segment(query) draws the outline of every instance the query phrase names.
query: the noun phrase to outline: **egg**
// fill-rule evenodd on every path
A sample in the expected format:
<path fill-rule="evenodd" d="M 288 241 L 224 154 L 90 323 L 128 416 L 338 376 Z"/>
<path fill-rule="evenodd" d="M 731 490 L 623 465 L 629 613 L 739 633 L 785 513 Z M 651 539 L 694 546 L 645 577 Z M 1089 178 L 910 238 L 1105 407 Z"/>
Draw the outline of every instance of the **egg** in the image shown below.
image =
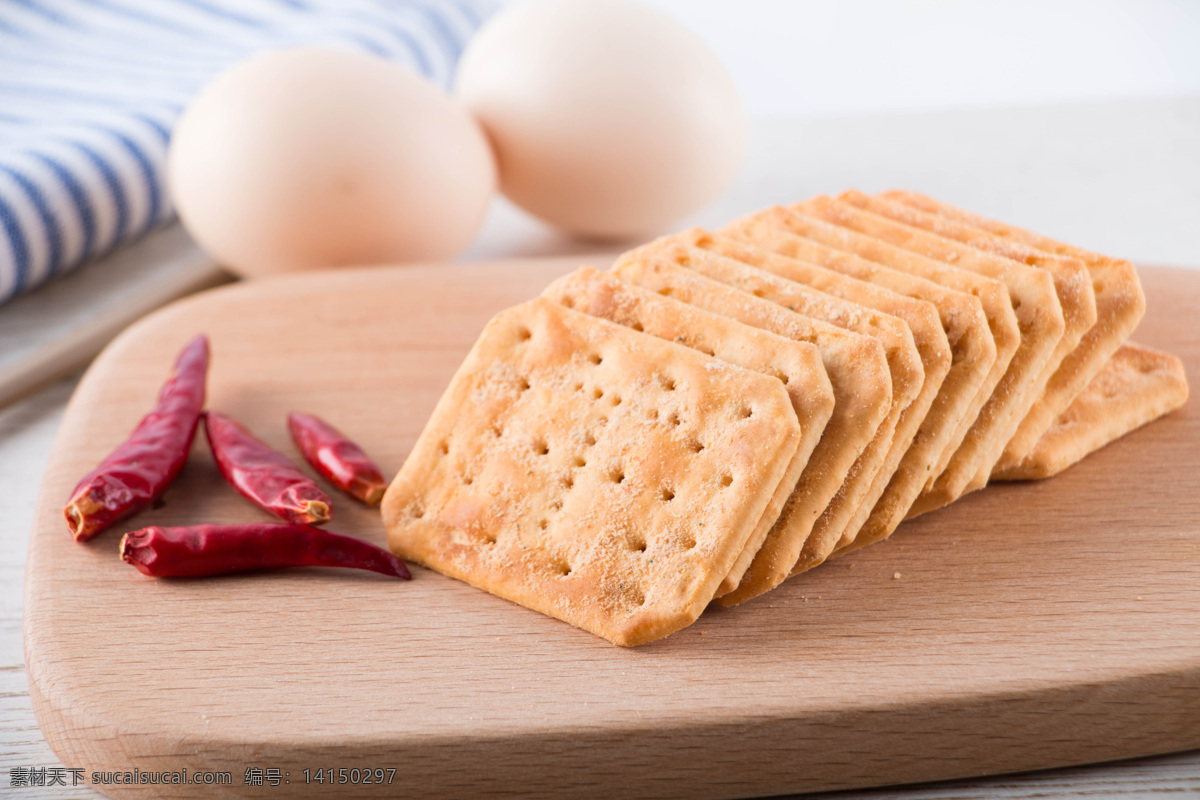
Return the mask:
<path fill-rule="evenodd" d="M 519 207 L 566 231 L 589 237 L 628 238 L 655 232 L 704 205 L 733 182 L 746 152 L 747 124 L 736 86 L 718 59 L 697 37 L 675 21 L 646 7 L 619 0 L 532 0 L 506 8 L 485 24 L 468 45 L 455 76 L 455 93 L 474 113 L 487 132 L 497 156 L 501 191 Z"/>
<path fill-rule="evenodd" d="M 479 228 L 496 184 L 495 164 L 485 136 L 467 111 L 440 88 L 384 59 L 353 52 L 307 48 L 269 52 L 229 68 L 198 94 L 176 124 L 168 153 L 168 182 L 181 222 L 216 261 L 245 276 L 328 267 L 449 258 L 467 245 Z"/>

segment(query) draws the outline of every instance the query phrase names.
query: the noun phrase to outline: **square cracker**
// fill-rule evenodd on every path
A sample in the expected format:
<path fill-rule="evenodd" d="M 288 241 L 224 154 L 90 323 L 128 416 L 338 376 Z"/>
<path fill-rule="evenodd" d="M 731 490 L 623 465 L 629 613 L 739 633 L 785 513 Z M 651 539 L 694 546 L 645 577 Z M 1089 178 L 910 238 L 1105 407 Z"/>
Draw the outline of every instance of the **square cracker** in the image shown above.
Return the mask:
<path fill-rule="evenodd" d="M 801 432 L 782 382 L 541 299 L 500 312 L 487 326 L 451 382 L 401 470 L 387 490 L 381 509 L 392 550 L 402 556 L 623 645 L 641 644 L 685 627 L 699 616 L 745 546 L 799 445 Z"/>
<path fill-rule="evenodd" d="M 834 410 L 834 393 L 815 344 L 794 341 L 624 282 L 615 275 L 585 267 L 552 283 L 541 296 L 571 308 L 699 351 L 729 363 L 779 379 L 785 387 L 801 427 L 801 442 L 759 524 L 728 575 L 717 589 L 716 597 L 735 590 L 795 487 Z"/>
<path fill-rule="evenodd" d="M 836 398 L 832 417 L 795 490 L 735 592 L 718 600 L 723 605 L 736 605 L 772 589 L 788 577 L 801 558 L 816 565 L 836 547 L 837 538 L 853 512 L 855 499 L 843 491 L 849 475 L 887 414 L 891 403 L 891 383 L 884 350 L 877 340 L 799 315 L 781 306 L 712 280 L 655 255 L 633 252 L 622 256 L 614 269 L 624 280 L 794 340 L 812 342 L 818 346 Z"/>
<path fill-rule="evenodd" d="M 1145 298 L 1136 271 L 1131 263 L 1086 251 L 1025 230 L 991 220 L 911 192 L 887 192 L 884 196 L 942 216 L 967 223 L 1008 241 L 1016 242 L 1044 252 L 1078 259 L 1086 265 L 1092 282 L 1098 319 L 1050 378 L 1040 399 L 1022 421 L 994 469 L 994 477 L 1005 479 L 1007 469 L 1014 466 L 1037 445 L 1039 438 L 1101 369 L 1139 322 L 1145 310 Z"/>
<path fill-rule="evenodd" d="M 1177 357 L 1128 342 L 1121 347 L 1043 436 L 1031 453 L 1009 471 L 1012 479 L 1031 480 L 1053 476 L 1118 438 L 1184 405 L 1189 393 L 1182 363 Z"/>
<path fill-rule="evenodd" d="M 1034 398 L 1030 412 L 1039 405 L 1048 381 L 1070 352 L 1074 350 L 1084 335 L 1095 323 L 1097 318 L 1094 292 L 1086 266 L 1078 259 L 1041 252 L 1021 243 L 1003 239 L 962 222 L 928 213 L 906 204 L 851 191 L 839 196 L 838 200 L 902 223 L 998 256 L 1044 270 L 1051 276 L 1063 315 L 1064 327 L 1062 336 L 1029 390 Z M 968 490 L 985 486 L 995 464 L 985 463 L 968 486 Z M 1020 420 L 1013 427 L 1013 434 L 1020 426 Z"/>
<path fill-rule="evenodd" d="M 845 548 L 860 535 L 888 489 L 902 493 L 910 503 L 917 496 L 938 453 L 932 453 L 926 442 L 951 431 L 954 421 L 929 414 L 951 366 L 951 350 L 935 308 L 931 303 L 903 296 L 884 288 L 759 247 L 750 242 L 696 231 L 681 235 L 705 250 L 721 254 L 770 273 L 782 280 L 809 287 L 902 320 L 911 332 L 923 368 L 924 378 L 920 391 L 898 419 L 891 448 L 865 499 L 846 529 L 854 535 L 842 534 L 837 549 Z M 903 519 L 903 513 L 894 510 L 885 524 L 890 533 Z M 893 370 L 893 387 L 898 382 Z"/>
<path fill-rule="evenodd" d="M 1001 281 L 1007 288 L 1020 333 L 1020 343 L 1004 375 L 983 407 L 963 443 L 976 446 L 974 458 L 951 464 L 932 486 L 920 496 L 910 511 L 909 517 L 944 506 L 971 490 L 981 487 L 972 483 L 984 468 L 989 472 L 1019 424 L 1037 399 L 1032 390 L 1035 382 L 1062 337 L 1065 323 L 1052 278 L 1044 271 L 979 250 L 826 197 L 817 197 L 800 204 L 800 208 L 836 224 L 933 260 Z"/>
<path fill-rule="evenodd" d="M 953 439 L 961 442 L 933 472 L 923 491 L 929 491 L 945 471 L 953 467 L 965 472 L 968 462 L 979 463 L 982 459 L 978 436 L 970 434 L 981 410 L 1003 377 L 1020 343 L 1020 333 L 1007 288 L 999 281 L 927 258 L 805 212 L 794 206 L 786 209 L 788 229 L 821 244 L 888 268 L 922 278 L 936 284 L 974 296 L 980 301 L 994 345 L 995 358 L 978 392 L 961 418 Z"/>
<path fill-rule="evenodd" d="M 951 363 L 935 399 L 899 469 L 857 534 L 855 548 L 886 538 L 899 525 L 923 487 L 935 479 L 960 444 L 968 429 L 959 422 L 972 414 L 970 410 L 996 360 L 996 345 L 980 300 L 975 296 L 820 243 L 814 237 L 824 231 L 835 239 L 847 231 L 776 206 L 730 224 L 720 232 L 748 242 L 755 246 L 793 259 L 788 275 L 833 293 L 838 277 L 932 305 L 951 352 Z M 920 326 L 910 321 L 916 339 Z M 908 481 L 913 470 L 918 474 Z"/>
<path fill-rule="evenodd" d="M 754 254 L 742 251 L 743 245 L 725 239 L 730 254 L 717 252 L 718 243 L 702 231 L 694 231 L 660 240 L 644 247 L 645 252 L 655 253 L 708 277 L 784 306 L 797 313 L 875 338 L 883 345 L 890 372 L 893 392 L 891 408 L 872 441 L 862 455 L 854 479 L 867 483 L 854 512 L 839 535 L 837 547 L 853 540 L 897 468 L 900 459 L 911 443 L 918 423 L 928 409 L 928 403 L 922 403 L 916 414 L 907 416 L 917 398 L 922 398 L 927 381 L 921 356 L 909 325 L 897 317 L 824 292 L 748 262 L 746 258 L 754 260 Z M 846 491 L 859 495 L 858 487 L 850 486 Z M 759 251 L 768 260 L 780 257 Z M 691 242 L 710 245 L 695 247 Z"/>

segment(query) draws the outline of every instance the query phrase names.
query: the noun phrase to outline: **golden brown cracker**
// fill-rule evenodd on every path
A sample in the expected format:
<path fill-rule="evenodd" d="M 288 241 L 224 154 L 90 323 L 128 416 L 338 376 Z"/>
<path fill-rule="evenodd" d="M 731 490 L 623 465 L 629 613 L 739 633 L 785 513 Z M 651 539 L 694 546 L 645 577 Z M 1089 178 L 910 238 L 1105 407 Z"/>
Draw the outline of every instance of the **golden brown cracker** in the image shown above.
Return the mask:
<path fill-rule="evenodd" d="M 911 192 L 887 192 L 882 196 L 977 227 L 1005 240 L 1019 243 L 1049 253 L 1077 259 L 1085 264 L 1089 272 L 1095 297 L 1097 320 L 1049 379 L 1039 402 L 1030 410 L 1007 445 L 993 472 L 993 477 L 1004 479 L 1008 468 L 1016 464 L 1035 447 L 1041 436 L 1077 395 L 1104 366 L 1115 351 L 1134 329 L 1145 311 L 1145 297 L 1133 265 L 1126 261 L 1086 251 L 1013 226 L 991 220 Z"/>
<path fill-rule="evenodd" d="M 1031 412 L 1040 402 L 1049 379 L 1096 321 L 1095 297 L 1086 265 L 1078 259 L 1041 252 L 1019 242 L 1004 239 L 959 221 L 927 213 L 912 206 L 882 198 L 871 198 L 861 193 L 850 191 L 839 196 L 839 200 L 899 222 L 1001 257 L 1046 271 L 1052 279 L 1063 315 L 1064 329 L 1058 343 L 1037 375 L 1030 392 L 1034 400 L 1030 407 Z M 985 462 L 969 485 L 968 490 L 985 486 L 994 466 Z M 1020 420 L 1011 425 L 1013 434 L 1020 427 Z"/>
<path fill-rule="evenodd" d="M 781 382 L 539 298 L 501 313 L 490 322 L 452 380 L 406 462 L 385 495 L 381 511 L 395 553 L 625 646 L 662 637 L 691 623 L 700 615 L 747 542 L 799 445 L 801 431 Z"/>
<path fill-rule="evenodd" d="M 1047 270 L 1053 278 L 1064 316 L 1065 327 L 1063 337 L 1038 383 L 1038 393 L 1044 397 L 1050 379 L 1065 359 L 1075 349 L 1098 320 L 1097 302 L 1090 272 L 1083 260 L 1070 255 L 1047 252 L 1018 239 L 1008 238 L 984 229 L 955 216 L 953 207 L 938 203 L 909 192 L 892 191 L 879 194 L 876 198 L 887 201 L 882 214 L 986 251 Z M 1040 398 L 1030 413 L 1037 413 L 1044 400 Z M 840 200 L 859 193 L 845 193 Z"/>
<path fill-rule="evenodd" d="M 979 250 L 826 197 L 818 197 L 800 204 L 801 208 L 834 223 L 925 257 L 1003 282 L 1008 290 L 1020 330 L 1020 344 L 1005 373 L 964 440 L 964 448 L 974 446 L 975 457 L 951 464 L 932 486 L 919 497 L 910 511 L 910 517 L 945 505 L 981 485 L 973 482 L 982 469 L 989 473 L 1018 425 L 1035 402 L 1034 383 L 1061 339 L 1065 325 L 1052 278 L 1042 270 Z"/>
<path fill-rule="evenodd" d="M 918 255 L 875 238 L 811 215 L 792 207 L 786 222 L 792 231 L 802 231 L 804 236 L 821 244 L 976 297 L 982 306 L 994 344 L 996 356 L 988 373 L 959 423 L 953 438 L 960 443 L 926 484 L 925 491 L 929 491 L 952 465 L 959 472 L 966 472 L 969 464 L 982 462 L 981 441 L 979 435 L 968 437 L 982 409 L 1003 377 L 1020 344 L 1020 333 L 1007 288 L 1002 282 Z"/>
<path fill-rule="evenodd" d="M 837 260 L 837 253 L 810 241 L 802 244 L 787 241 L 796 237 L 777 228 L 755 229 L 762 223 L 748 222 L 734 228 L 748 238 L 741 240 L 695 232 L 684 234 L 697 244 L 743 260 L 779 276 L 837 294 L 904 319 L 912 331 L 925 368 L 926 382 L 919 397 L 904 411 L 891 452 L 868 495 L 869 505 L 863 504 L 848 527 L 855 535 L 842 537 L 837 549 L 845 549 L 860 536 L 867 544 L 886 537 L 897 527 L 919 493 L 958 424 L 955 412 L 967 407 L 987 372 L 988 363 L 977 363 L 965 383 L 958 381 L 947 386 L 943 401 L 934 408 L 951 368 L 951 349 L 936 307 L 932 303 L 899 294 L 880 286 L 788 256 L 770 248 L 795 251 L 826 249 L 820 258 Z M 994 360 L 994 342 L 990 339 L 979 302 L 960 293 L 948 303 L 949 314 L 961 314 L 964 304 L 973 304 L 978 316 L 975 337 L 988 345 L 987 351 Z M 926 296 L 941 294 L 936 287 L 914 287 L 923 280 L 897 272 L 902 280 L 892 281 L 912 290 L 924 288 Z M 860 261 L 855 255 L 841 254 L 842 259 Z M 964 353 L 964 363 L 971 363 L 971 355 Z M 760 239 L 767 248 L 755 246 Z"/>
<path fill-rule="evenodd" d="M 1185 405 L 1189 392 L 1182 363 L 1176 356 L 1126 342 L 1043 436 L 1029 456 L 1010 469 L 1011 479 L 1024 480 L 1041 479 L 1055 475 L 1118 438 Z"/>
<path fill-rule="evenodd" d="M 747 369 L 779 379 L 785 387 L 801 427 L 801 439 L 799 447 L 752 537 L 715 593 L 719 597 L 734 590 L 778 518 L 786 500 L 791 495 L 834 409 L 834 394 L 817 349 L 812 343 L 794 341 L 627 283 L 611 273 L 601 273 L 585 267 L 552 283 L 541 295 L 567 307 L 670 341 Z"/>
<path fill-rule="evenodd" d="M 923 397 L 926 378 L 920 352 L 908 324 L 897 317 L 827 293 L 736 258 L 738 254 L 754 259 L 754 254 L 743 252 L 729 256 L 715 251 L 716 242 L 707 234 L 695 231 L 649 244 L 645 249 L 721 282 L 784 306 L 800 314 L 878 339 L 884 348 L 891 374 L 893 393 L 891 410 L 862 456 L 856 479 L 868 482 L 855 511 L 839 536 L 838 547 L 853 540 L 897 468 L 915 433 L 917 424 L 929 408 L 924 402 L 912 417 L 906 417 L 916 400 Z M 746 247 L 737 241 L 725 240 L 734 252 Z M 761 251 L 757 252 L 766 260 L 783 258 Z M 697 247 L 688 243 L 689 239 L 710 247 Z M 858 487 L 846 487 L 849 492 L 859 493 Z"/>
<path fill-rule="evenodd" d="M 733 223 L 721 231 L 758 247 L 794 259 L 804 270 L 804 278 L 829 292 L 831 279 L 853 280 L 932 305 L 951 350 L 951 365 L 904 461 L 919 474 L 910 481 L 910 472 L 898 472 L 886 489 L 857 535 L 858 546 L 886 538 L 902 520 L 924 485 L 934 479 L 957 448 L 966 432 L 959 422 L 966 416 L 996 360 L 996 348 L 980 300 L 974 296 L 822 244 L 807 235 L 840 237 L 841 229 L 776 206 Z"/>
<path fill-rule="evenodd" d="M 733 288 L 653 255 L 643 256 L 634 251 L 621 257 L 614 270 L 622 279 L 794 340 L 812 342 L 818 346 L 835 395 L 834 413 L 793 494 L 735 592 L 718 600 L 723 605 L 734 605 L 760 595 L 781 583 L 789 574 L 806 547 L 813 553 L 829 554 L 854 510 L 853 498 L 841 491 L 852 474 L 855 465 L 889 411 L 892 389 L 886 358 L 879 341 L 794 313 L 778 305 Z"/>

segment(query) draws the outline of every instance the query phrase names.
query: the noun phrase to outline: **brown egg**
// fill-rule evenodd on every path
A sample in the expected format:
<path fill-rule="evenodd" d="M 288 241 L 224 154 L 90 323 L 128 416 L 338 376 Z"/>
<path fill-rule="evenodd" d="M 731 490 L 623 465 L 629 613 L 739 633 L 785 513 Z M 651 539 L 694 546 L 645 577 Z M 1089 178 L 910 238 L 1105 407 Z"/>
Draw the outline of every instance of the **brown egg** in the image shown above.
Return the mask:
<path fill-rule="evenodd" d="M 495 185 L 495 167 L 487 141 L 469 113 L 437 87 L 401 67 L 376 57 L 337 50 L 300 49 L 271 52 L 234 66 L 214 80 L 191 103 L 175 128 L 168 159 L 169 186 L 182 222 L 200 245 L 221 263 L 246 276 L 335 266 L 446 259 L 466 246 L 479 228 Z"/>
<path fill-rule="evenodd" d="M 486 129 L 496 151 L 502 192 L 518 206 L 564 230 L 586 236 L 615 238 L 649 234 L 701 207 L 730 184 L 743 161 L 748 130 L 736 88 L 722 64 L 695 36 L 673 20 L 643 6 L 618 0 L 532 0 L 502 10 L 469 43 L 457 73 L 455 91 Z"/>

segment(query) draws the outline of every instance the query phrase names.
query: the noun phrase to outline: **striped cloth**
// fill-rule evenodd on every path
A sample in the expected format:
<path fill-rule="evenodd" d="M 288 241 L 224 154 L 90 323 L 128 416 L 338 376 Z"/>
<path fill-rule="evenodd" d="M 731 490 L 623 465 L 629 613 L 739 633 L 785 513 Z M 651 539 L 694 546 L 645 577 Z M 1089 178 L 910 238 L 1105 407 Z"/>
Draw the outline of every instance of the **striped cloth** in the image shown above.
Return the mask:
<path fill-rule="evenodd" d="M 223 68 L 260 50 L 307 45 L 349 48 L 387 57 L 447 86 L 465 41 L 492 7 L 492 0 L 0 0 L 0 303 L 134 240 L 174 217 L 164 183 L 166 150 L 173 124 L 193 94 Z"/>

